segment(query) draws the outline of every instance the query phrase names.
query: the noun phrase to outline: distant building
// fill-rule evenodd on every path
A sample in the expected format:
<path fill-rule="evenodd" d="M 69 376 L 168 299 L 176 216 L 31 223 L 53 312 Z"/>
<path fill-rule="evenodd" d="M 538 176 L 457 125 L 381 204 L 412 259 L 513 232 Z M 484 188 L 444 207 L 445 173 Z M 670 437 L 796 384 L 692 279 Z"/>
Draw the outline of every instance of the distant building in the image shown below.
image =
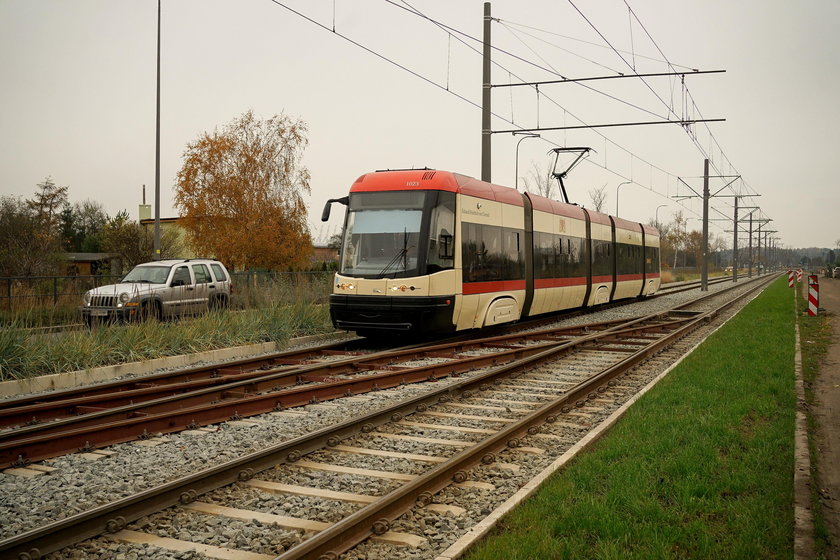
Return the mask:
<path fill-rule="evenodd" d="M 73 276 L 85 276 L 101 274 L 117 274 L 120 269 L 120 257 L 107 253 L 65 253 L 65 257 L 67 261 L 67 274 Z"/>
<path fill-rule="evenodd" d="M 339 255 L 337 249 L 329 247 L 325 245 L 313 244 L 313 252 L 312 261 L 317 263 L 338 261 Z"/>

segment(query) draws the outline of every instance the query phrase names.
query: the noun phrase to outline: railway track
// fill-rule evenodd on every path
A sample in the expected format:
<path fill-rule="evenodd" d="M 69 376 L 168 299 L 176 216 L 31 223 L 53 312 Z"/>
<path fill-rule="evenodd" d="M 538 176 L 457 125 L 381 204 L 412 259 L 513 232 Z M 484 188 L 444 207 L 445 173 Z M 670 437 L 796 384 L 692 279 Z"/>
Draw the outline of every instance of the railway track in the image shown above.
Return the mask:
<path fill-rule="evenodd" d="M 360 341 L 339 342 L 218 365 L 200 366 L 133 379 L 9 400 L 0 403 L 0 467 L 24 466 L 31 462 L 81 450 L 86 451 L 155 434 L 164 434 L 270 412 L 406 384 L 432 380 L 514 360 L 543 351 L 581 335 L 580 327 L 553 328 L 522 332 L 523 324 L 498 330 L 514 332 L 475 339 L 461 336 L 450 342 L 413 345 L 405 348 L 371 353 L 360 350 Z M 611 328 L 616 322 L 587 325 L 587 331 Z M 436 363 L 417 365 L 417 360 L 436 359 Z M 531 322 L 531 326 L 545 323 L 543 319 Z M 480 348 L 478 355 L 466 355 Z"/>
<path fill-rule="evenodd" d="M 30 337 L 56 336 L 68 331 L 76 331 L 88 328 L 84 323 L 68 323 L 66 324 L 45 326 L 41 327 L 34 327 L 26 329 Z M 664 295 L 676 293 L 697 288 L 700 284 L 699 280 L 692 281 L 668 284 L 661 285 L 659 294 Z M 724 277 L 714 277 L 709 279 L 709 285 L 713 285 L 717 283 L 732 281 L 730 276 Z M 739 278 L 746 278 L 746 275 L 740 275 Z"/>
<path fill-rule="evenodd" d="M 158 546 L 184 546 L 180 538 L 156 539 L 168 531 L 154 525 L 174 526 L 165 520 L 198 512 L 274 524 L 288 533 L 283 543 L 272 542 L 273 552 L 257 551 L 255 558 L 273 558 L 278 550 L 289 549 L 280 558 L 331 558 L 372 536 L 380 542 L 360 546 L 432 546 L 407 536 L 427 533 L 427 529 L 413 530 L 409 519 L 455 520 L 468 509 L 454 504 L 454 495 L 467 497 L 496 492 L 500 485 L 470 479 L 470 471 L 493 471 L 502 482 L 518 475 L 524 458 L 550 457 L 572 444 L 571 432 L 585 431 L 586 420 L 597 416 L 633 392 L 633 381 L 617 381 L 632 368 L 709 321 L 723 309 L 700 310 L 699 300 L 664 313 L 570 329 L 541 329 L 530 334 L 502 335 L 471 345 L 454 342 L 440 345 L 421 359 L 438 363 L 419 366 L 427 371 L 465 374 L 437 389 L 299 437 L 110 504 L 1 542 L 0 553 L 32 558 L 105 532 L 124 542 L 155 541 Z M 305 522 L 295 517 L 255 512 L 239 507 L 258 491 L 342 504 L 330 509 L 329 521 Z M 367 492 L 337 490 L 299 482 L 336 479 L 358 477 L 379 481 Z M 371 374 L 333 373 L 310 390 L 325 391 L 334 376 L 367 377 Z M 389 364 L 374 363 L 375 367 L 396 370 L 374 375 L 406 374 L 408 367 Z M 421 358 L 407 349 L 404 355 L 415 361 Z M 321 478 L 311 472 L 341 472 Z M 468 366 L 455 365 L 465 353 Z M 700 299 L 721 298 L 720 291 Z M 295 375 L 314 365 L 298 366 Z M 333 361 L 350 363 L 355 357 Z M 160 511 L 178 503 L 176 510 Z M 381 355 L 361 358 L 377 361 Z M 304 541 L 304 534 L 318 532 Z M 391 468 L 382 471 L 383 461 Z"/>

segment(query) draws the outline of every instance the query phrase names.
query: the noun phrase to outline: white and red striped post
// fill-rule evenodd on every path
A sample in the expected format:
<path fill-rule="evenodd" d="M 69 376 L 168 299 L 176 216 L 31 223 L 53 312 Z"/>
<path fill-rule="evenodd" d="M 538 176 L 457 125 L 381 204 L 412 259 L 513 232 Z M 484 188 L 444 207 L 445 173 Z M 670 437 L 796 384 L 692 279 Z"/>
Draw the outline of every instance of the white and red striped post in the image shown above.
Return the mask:
<path fill-rule="evenodd" d="M 788 284 L 790 288 L 794 288 L 794 271 L 792 270 L 788 270 Z"/>
<path fill-rule="evenodd" d="M 808 294 L 808 316 L 817 316 L 819 305 L 819 292 L 818 275 L 808 275 L 808 285 L 809 289 Z"/>
<path fill-rule="evenodd" d="M 802 275 L 803 273 L 802 269 L 797 269 L 796 274 L 796 281 L 800 283 L 801 283 L 802 279 Z"/>

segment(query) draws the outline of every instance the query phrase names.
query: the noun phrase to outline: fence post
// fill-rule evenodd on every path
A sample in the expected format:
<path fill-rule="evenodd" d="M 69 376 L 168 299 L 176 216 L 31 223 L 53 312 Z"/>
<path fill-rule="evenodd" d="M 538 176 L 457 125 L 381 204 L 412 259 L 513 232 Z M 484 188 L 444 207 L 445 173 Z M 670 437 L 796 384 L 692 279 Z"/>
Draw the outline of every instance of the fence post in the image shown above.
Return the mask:
<path fill-rule="evenodd" d="M 57 304 L 58 296 L 58 277 L 53 277 L 53 304 L 55 305 Z"/>

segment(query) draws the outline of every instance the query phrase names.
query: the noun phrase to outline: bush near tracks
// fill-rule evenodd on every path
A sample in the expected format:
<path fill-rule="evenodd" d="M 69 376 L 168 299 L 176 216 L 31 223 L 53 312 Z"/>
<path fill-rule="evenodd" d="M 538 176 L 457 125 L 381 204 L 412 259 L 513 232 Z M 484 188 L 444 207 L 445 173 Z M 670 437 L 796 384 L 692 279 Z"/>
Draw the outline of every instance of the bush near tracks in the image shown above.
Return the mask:
<path fill-rule="evenodd" d="M 794 324 L 793 293 L 781 278 L 712 336 L 639 401 L 605 437 L 552 478 L 540 492 L 504 519 L 497 531 L 466 557 L 470 560 L 496 559 L 623 558 L 791 558 L 793 545 L 793 440 L 795 409 L 794 370 Z"/>
<path fill-rule="evenodd" d="M 20 328 L 0 328 L 0 381 L 84 369 L 88 368 L 197 352 L 239 345 L 273 341 L 282 342 L 294 336 L 332 331 L 327 305 L 294 304 L 273 306 L 240 312 L 218 311 L 187 320 L 167 322 L 148 321 L 143 323 L 104 325 L 91 331 L 81 330 L 67 332 L 55 337 L 32 337 L 28 330 Z"/>

